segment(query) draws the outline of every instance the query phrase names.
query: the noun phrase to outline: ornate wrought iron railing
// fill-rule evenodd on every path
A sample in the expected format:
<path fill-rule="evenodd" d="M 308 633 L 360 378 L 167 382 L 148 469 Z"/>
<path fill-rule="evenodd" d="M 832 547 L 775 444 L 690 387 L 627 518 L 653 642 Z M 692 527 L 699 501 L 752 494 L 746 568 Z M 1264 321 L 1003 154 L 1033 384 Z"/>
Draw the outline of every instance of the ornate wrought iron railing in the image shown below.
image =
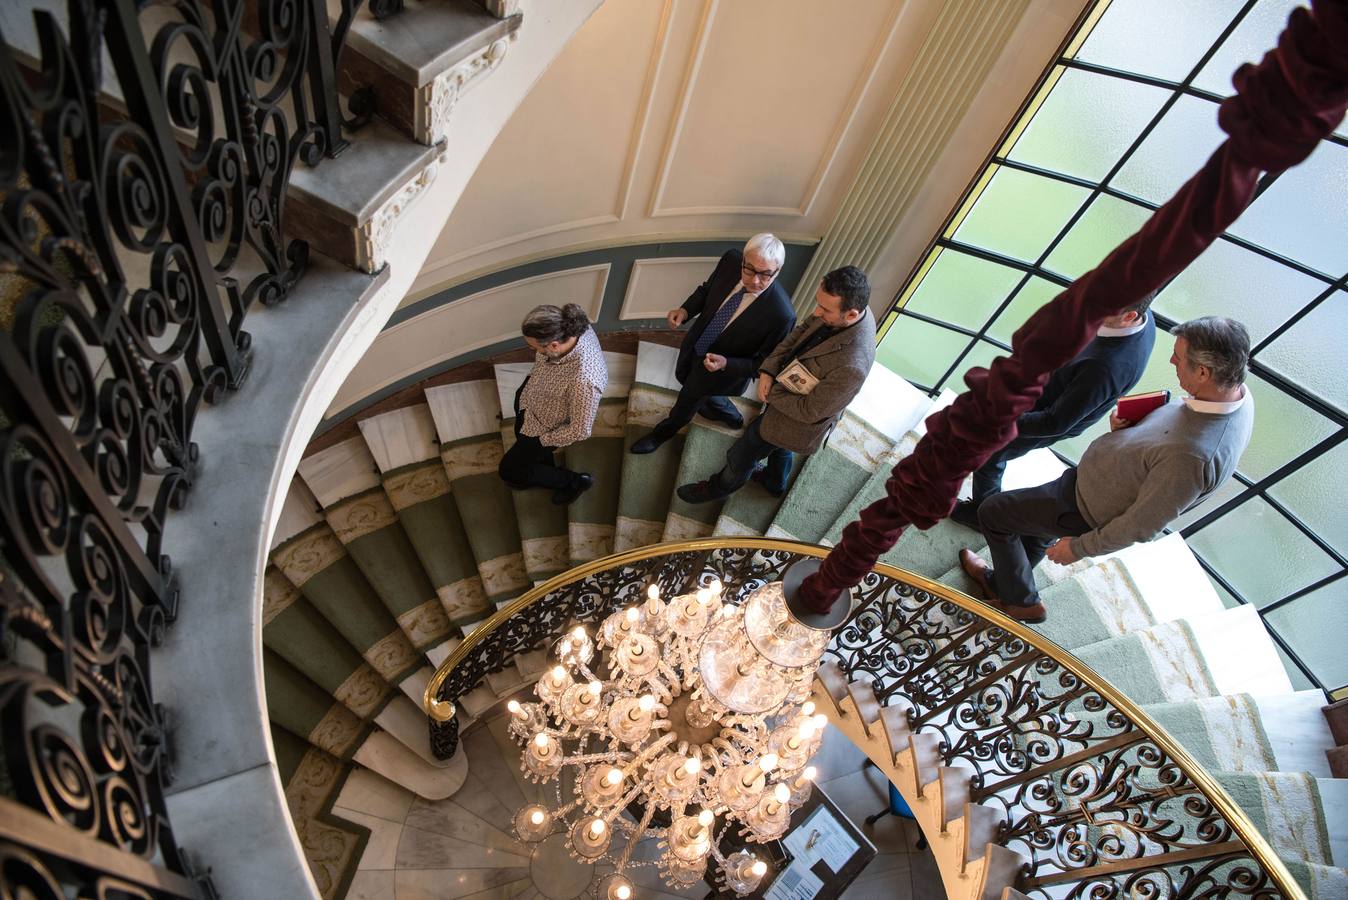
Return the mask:
<path fill-rule="evenodd" d="M 185 502 L 199 454 L 191 433 L 198 410 L 242 383 L 249 369 L 250 341 L 243 324 L 251 306 L 283 301 L 304 272 L 308 247 L 286 237 L 284 196 L 295 165 L 314 165 L 346 146 L 334 67 L 348 26 L 363 0 L 344 0 L 334 24 L 323 0 L 171 0 L 72 0 L 32 12 L 32 30 L 0 35 L 0 490 L 0 546 L 0 715 L 3 721 L 3 764 L 0 768 L 0 892 L 7 896 L 198 896 L 213 893 L 174 838 L 164 796 L 172 778 L 170 715 L 153 699 L 149 655 L 175 617 L 180 599 L 174 570 L 160 549 L 169 512 Z"/>
<path fill-rule="evenodd" d="M 906 571 L 880 565 L 855 590 L 853 611 L 825 654 L 851 679 L 870 679 L 880 704 L 904 709 L 912 732 L 936 734 L 943 763 L 972 773 L 971 800 L 997 808 L 1003 821 L 996 841 L 1027 859 L 1016 887 L 1036 897 L 1304 896 L 1281 861 L 1235 803 L 1174 739 L 1091 669 L 1039 634 L 959 592 Z M 509 666 L 516 655 L 548 646 L 576 623 L 595 625 L 615 610 L 639 601 L 650 583 L 668 597 L 720 578 L 729 602 L 738 602 L 801 557 L 827 555 L 823 548 L 778 539 L 707 539 L 651 546 L 601 559 L 565 573 L 519 597 L 478 628 L 440 665 L 424 696 L 433 723 L 455 721 L 455 701 L 484 683 L 486 676 Z M 889 772 L 893 761 L 876 759 Z"/>

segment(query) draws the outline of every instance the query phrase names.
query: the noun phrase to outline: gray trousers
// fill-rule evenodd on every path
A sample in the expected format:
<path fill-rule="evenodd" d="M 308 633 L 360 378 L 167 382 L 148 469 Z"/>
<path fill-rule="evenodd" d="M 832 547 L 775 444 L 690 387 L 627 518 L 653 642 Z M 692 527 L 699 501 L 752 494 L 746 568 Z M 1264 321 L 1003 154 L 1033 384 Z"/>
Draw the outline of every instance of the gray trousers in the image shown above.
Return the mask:
<path fill-rule="evenodd" d="M 1033 569 L 1044 557 L 1049 546 L 1058 538 L 1079 536 L 1092 529 L 1081 514 L 1075 499 L 1076 469 L 1066 470 L 1056 481 L 1034 487 L 998 493 L 988 498 L 977 508 L 981 529 L 989 544 L 994 584 L 999 598 L 1008 605 L 1030 606 L 1039 602 Z"/>

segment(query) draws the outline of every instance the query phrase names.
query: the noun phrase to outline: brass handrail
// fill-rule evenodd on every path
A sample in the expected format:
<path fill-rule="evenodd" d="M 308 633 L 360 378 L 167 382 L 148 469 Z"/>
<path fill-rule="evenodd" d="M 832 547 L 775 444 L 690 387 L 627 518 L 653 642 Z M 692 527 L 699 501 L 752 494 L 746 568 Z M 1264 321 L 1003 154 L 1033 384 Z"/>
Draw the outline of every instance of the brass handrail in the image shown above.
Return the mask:
<path fill-rule="evenodd" d="M 1239 806 L 1185 748 L 1144 711 L 1073 654 L 1031 628 L 957 590 L 910 571 L 881 563 L 872 570 L 878 576 L 907 584 L 957 606 L 1022 641 L 1054 661 L 1102 697 L 1171 759 L 1214 806 L 1285 897 L 1306 900 L 1305 895 L 1277 854 Z M 779 538 L 712 537 L 654 544 L 593 560 L 553 577 L 505 605 L 464 639 L 436 670 L 424 693 L 424 707 L 432 719 L 446 722 L 455 716 L 455 703 L 436 697 L 446 678 L 488 635 L 521 611 L 555 591 L 603 571 L 641 561 L 679 553 L 725 550 L 777 551 L 821 558 L 828 555 L 828 548 Z"/>

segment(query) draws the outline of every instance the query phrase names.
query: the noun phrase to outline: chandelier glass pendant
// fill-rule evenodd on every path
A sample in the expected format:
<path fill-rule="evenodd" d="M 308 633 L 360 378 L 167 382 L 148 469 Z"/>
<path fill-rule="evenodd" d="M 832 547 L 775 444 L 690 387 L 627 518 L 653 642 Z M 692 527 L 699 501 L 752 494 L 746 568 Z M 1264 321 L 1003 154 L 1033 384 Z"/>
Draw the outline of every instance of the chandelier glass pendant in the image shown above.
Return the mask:
<path fill-rule="evenodd" d="M 556 782 L 556 804 L 528 804 L 515 816 L 514 829 L 521 840 L 535 844 L 562 830 L 572 856 L 583 862 L 612 864 L 617 871 L 603 879 L 600 897 L 629 900 L 635 888 L 626 873 L 637 866 L 654 864 L 667 884 L 685 888 L 703 879 L 714 860 L 721 883 L 740 895 L 755 891 L 768 867 L 746 845 L 779 839 L 787 830 L 792 812 L 808 798 L 815 769 L 807 763 L 819 744 L 827 721 L 808 699 L 816 666 L 840 617 L 824 623 L 791 611 L 782 581 L 756 588 L 739 606 L 724 602 L 721 583 L 664 600 L 652 584 L 644 602 L 608 615 L 594 636 L 577 626 L 556 644 L 557 664 L 536 682 L 537 702 L 510 702 L 512 737 L 523 746 L 521 769 L 532 782 Z M 631 859 L 637 842 L 658 837 L 661 853 L 655 861 Z M 807 572 L 787 571 L 786 582 L 797 586 Z"/>

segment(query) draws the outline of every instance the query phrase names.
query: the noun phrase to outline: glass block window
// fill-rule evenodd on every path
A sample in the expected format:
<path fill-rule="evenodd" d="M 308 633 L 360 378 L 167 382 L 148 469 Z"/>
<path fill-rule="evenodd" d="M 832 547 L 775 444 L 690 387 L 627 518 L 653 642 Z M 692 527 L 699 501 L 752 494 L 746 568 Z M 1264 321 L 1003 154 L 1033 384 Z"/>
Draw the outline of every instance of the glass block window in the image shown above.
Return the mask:
<path fill-rule="evenodd" d="M 928 390 L 961 389 L 963 373 L 1008 351 L 1012 334 L 1033 312 L 1100 261 L 1184 183 L 1222 141 L 1216 107 L 1232 91 L 1231 75 L 1240 64 L 1258 61 L 1275 43 L 1296 0 L 1101 0 L 1048 69 L 1027 105 L 886 315 L 878 355 L 881 363 Z M 1233 480 L 1171 525 L 1185 537 L 1227 602 L 1252 604 L 1261 612 L 1296 680 L 1334 691 L 1348 686 L 1348 668 L 1333 635 L 1342 636 L 1348 610 L 1348 346 L 1348 129 L 1345 123 L 1300 166 L 1264 180 L 1256 200 L 1228 232 L 1160 292 L 1152 309 L 1162 330 L 1199 315 L 1224 314 L 1245 322 L 1254 342 L 1250 386 L 1257 409 L 1256 432 Z M 1178 389 L 1169 360 L 1174 340 L 1162 332 L 1139 390 Z M 1053 448 L 1071 463 L 1106 426 Z"/>

